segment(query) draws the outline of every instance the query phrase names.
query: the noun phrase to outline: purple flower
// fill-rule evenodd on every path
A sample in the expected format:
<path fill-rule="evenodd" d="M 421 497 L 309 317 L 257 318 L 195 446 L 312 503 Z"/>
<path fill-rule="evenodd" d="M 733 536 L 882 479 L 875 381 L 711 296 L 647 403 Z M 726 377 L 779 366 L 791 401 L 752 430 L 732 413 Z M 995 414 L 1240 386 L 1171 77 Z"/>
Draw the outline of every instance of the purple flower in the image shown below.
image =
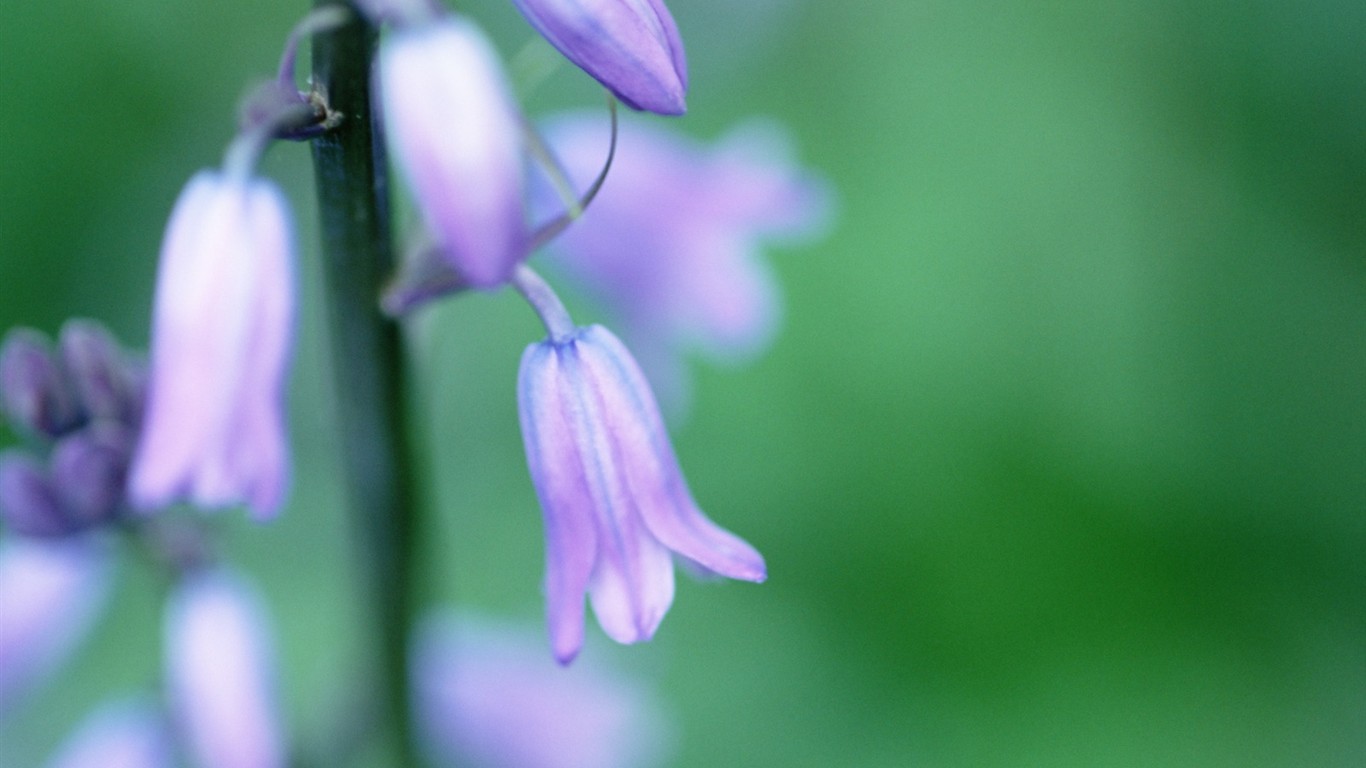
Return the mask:
<path fill-rule="evenodd" d="M 206 171 L 195 176 L 180 195 L 165 232 L 157 284 L 146 412 L 130 475 L 130 495 L 137 505 L 151 509 L 185 497 L 204 508 L 246 502 L 258 519 L 272 516 L 282 503 L 288 462 L 283 414 L 283 389 L 292 337 L 294 286 L 291 234 L 286 203 L 275 186 L 264 180 Z"/>
<path fill-rule="evenodd" d="M 675 22 L 662 0 L 513 0 L 523 15 L 563 55 L 614 93 L 622 102 L 635 109 L 667 115 L 680 115 L 686 111 L 685 97 L 688 83 L 686 56 Z"/>
<path fill-rule="evenodd" d="M 241 579 L 222 571 L 193 574 L 182 582 L 168 604 L 165 623 L 166 675 L 171 710 L 195 765 L 205 768 L 273 768 L 286 765 L 275 693 L 275 659 L 266 612 L 257 594 Z"/>
<path fill-rule="evenodd" d="M 86 541 L 42 542 L 12 539 L 0 543 L 0 713 L 8 708 L 23 691 L 53 671 L 86 635 L 106 601 L 110 584 L 108 563 L 104 553 Z"/>
<path fill-rule="evenodd" d="M 616 642 L 632 643 L 650 639 L 671 603 L 675 589 L 671 551 L 712 573 L 758 583 L 767 576 L 763 559 L 749 544 L 709 520 L 694 502 L 679 467 L 650 389 L 628 351 L 608 330 L 594 325 L 567 337 L 531 345 L 523 355 L 519 377 L 519 408 L 529 467 L 543 511 L 547 545 L 547 614 L 553 652 L 563 664 L 573 659 L 583 643 L 583 595 L 588 592 L 600 626 Z"/>
<path fill-rule="evenodd" d="M 378 65 L 385 124 L 394 154 L 412 189 L 416 205 L 452 267 L 473 287 L 488 288 L 504 283 L 524 255 L 528 235 L 523 208 L 520 122 L 495 51 L 476 26 L 459 18 L 446 17 L 434 22 L 398 29 L 385 40 Z"/>
<path fill-rule="evenodd" d="M 825 184 L 789 160 L 788 141 L 774 125 L 752 123 L 739 128 L 710 148 L 654 125 L 626 121 L 620 132 L 616 158 L 608 180 L 584 215 L 562 234 L 550 251 L 551 266 L 612 311 L 667 404 L 680 399 L 685 391 L 680 352 L 693 349 L 723 361 L 744 361 L 768 346 L 780 322 L 781 302 L 777 283 L 761 252 L 761 243 L 791 241 L 812 235 L 823 227 L 829 206 Z M 585 188 L 600 170 L 608 140 L 602 116 L 570 115 L 550 122 L 546 133 L 578 189 Z"/>
<path fill-rule="evenodd" d="M 495 768 L 642 768 L 660 763 L 667 749 L 668 733 L 656 700 L 643 685 L 605 669 L 581 665 L 566 670 L 545 657 L 526 633 L 510 627 L 465 619 L 447 618 L 423 623 L 415 644 L 413 681 L 417 694 L 419 724 L 434 764 Z"/>
<path fill-rule="evenodd" d="M 104 705 L 90 715 L 66 741 L 49 764 L 49 768 L 172 768 L 175 764 L 170 740 L 164 724 L 153 706 L 142 702 L 121 701 Z"/>

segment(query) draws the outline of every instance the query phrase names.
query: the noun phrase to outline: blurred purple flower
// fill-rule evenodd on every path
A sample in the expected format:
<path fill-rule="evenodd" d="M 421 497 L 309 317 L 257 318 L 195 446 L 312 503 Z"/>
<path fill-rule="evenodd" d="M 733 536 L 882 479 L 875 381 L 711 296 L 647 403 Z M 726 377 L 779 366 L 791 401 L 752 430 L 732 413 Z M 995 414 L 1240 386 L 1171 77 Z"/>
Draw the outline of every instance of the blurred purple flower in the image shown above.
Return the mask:
<path fill-rule="evenodd" d="M 105 604 L 109 589 L 109 568 L 105 553 L 86 541 L 40 542 L 18 539 L 0 540 L 0 714 L 9 708 L 25 690 L 53 672 L 85 636 Z"/>
<path fill-rule="evenodd" d="M 474 768 L 644 768 L 662 763 L 669 737 L 657 701 L 645 687 L 634 681 L 588 665 L 566 670 L 545 657 L 528 634 L 513 628 L 465 619 L 427 620 L 415 640 L 414 677 L 420 727 L 434 764 L 470 766 Z"/>
<path fill-rule="evenodd" d="M 44 335 L 29 328 L 15 328 L 8 332 L 0 349 L 0 401 L 11 424 L 19 431 L 36 436 L 55 438 L 79 422 L 80 412 L 71 385 Z"/>
<path fill-rule="evenodd" d="M 525 253 L 527 237 L 522 187 L 521 130 L 518 114 L 494 49 L 476 25 L 449 15 L 431 23 L 397 29 L 384 42 L 378 64 L 386 130 L 397 161 L 411 187 L 417 207 L 451 265 L 470 286 L 488 288 L 504 283 Z"/>
<path fill-rule="evenodd" d="M 761 243 L 795 242 L 821 232 L 828 218 L 830 196 L 824 182 L 792 161 L 787 136 L 774 124 L 754 122 L 739 127 L 712 147 L 705 147 L 661 127 L 628 121 L 620 129 L 616 159 L 606 183 L 587 211 L 554 242 L 549 257 L 553 267 L 616 315 L 624 334 L 667 404 L 687 399 L 681 352 L 694 349 L 721 361 L 743 361 L 766 349 L 780 323 L 781 301 L 777 283 L 761 252 Z M 578 189 L 586 188 L 600 169 L 609 140 L 602 116 L 568 115 L 549 122 L 546 135 Z M 537 190 L 538 201 L 553 199 L 543 190 Z"/>
<path fill-rule="evenodd" d="M 667 115 L 681 115 L 687 110 L 685 100 L 688 83 L 687 63 L 681 38 L 673 18 L 662 0 L 513 0 L 522 14 L 564 56 L 614 93 L 622 102 L 635 109 Z"/>
<path fill-rule="evenodd" d="M 193 573 L 182 581 L 168 603 L 165 622 L 166 674 L 169 707 L 195 765 L 205 768 L 275 768 L 286 765 L 275 687 L 275 656 L 267 614 L 258 594 L 237 576 L 223 571 Z"/>
<path fill-rule="evenodd" d="M 291 232 L 286 202 L 273 184 L 263 180 L 207 171 L 196 174 L 180 195 L 165 232 L 158 277 L 145 419 L 130 474 L 130 495 L 137 505 L 151 509 L 184 497 L 205 508 L 247 502 L 257 519 L 273 516 L 283 501 L 288 461 L 283 419 L 283 392 L 293 331 L 294 283 Z"/>
<path fill-rule="evenodd" d="M 759 583 L 767 576 L 763 559 L 749 544 L 709 520 L 691 498 L 650 389 L 626 348 L 606 328 L 590 326 L 569 337 L 530 345 L 522 357 L 518 392 L 520 417 L 530 472 L 542 507 L 546 534 L 546 587 L 548 621 L 554 655 L 564 664 L 575 658 L 583 642 L 583 595 L 587 591 L 600 625 L 617 642 L 632 643 L 650 639 L 674 599 L 674 577 L 671 551 L 716 574 Z"/>
<path fill-rule="evenodd" d="M 89 716 L 66 741 L 49 764 L 49 768 L 171 768 L 175 765 L 172 748 L 164 722 L 154 707 L 142 702 L 121 701 L 102 706 Z"/>

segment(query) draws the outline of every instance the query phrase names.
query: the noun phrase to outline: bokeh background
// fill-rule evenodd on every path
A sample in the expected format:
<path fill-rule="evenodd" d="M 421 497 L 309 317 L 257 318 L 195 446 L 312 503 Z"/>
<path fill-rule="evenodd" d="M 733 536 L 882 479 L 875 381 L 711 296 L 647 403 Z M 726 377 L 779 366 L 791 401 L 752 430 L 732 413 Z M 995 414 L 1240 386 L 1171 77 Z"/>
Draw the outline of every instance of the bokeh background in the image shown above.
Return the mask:
<path fill-rule="evenodd" d="M 1366 766 L 1366 44 L 1366 5 L 1357 0 L 1088 2 L 671 0 L 694 65 L 689 115 L 674 125 L 708 139 L 747 116 L 768 115 L 788 124 L 803 158 L 837 188 L 839 211 L 824 242 L 771 253 L 786 290 L 787 328 L 770 354 L 746 370 L 699 369 L 692 417 L 674 433 L 696 495 L 715 518 L 756 544 L 770 560 L 769 584 L 685 584 L 655 643 L 626 649 L 595 641 L 587 652 L 652 679 L 678 727 L 676 766 Z M 245 84 L 273 70 L 284 35 L 304 6 L 275 0 L 57 0 L 8 6 L 0 37 L 0 323 L 53 330 L 70 314 L 102 318 L 130 343 L 145 345 L 156 250 L 172 200 L 193 170 L 217 163 Z M 539 334 L 533 315 L 508 293 L 464 299 L 427 313 L 417 322 L 434 532 L 426 544 L 439 602 L 537 621 L 542 530 L 520 447 L 513 390 L 520 349 Z M 292 193 L 303 246 L 306 301 L 292 391 L 293 502 L 279 521 L 261 530 L 230 514 L 221 521 L 228 552 L 263 583 L 280 626 L 290 730 L 305 744 L 323 741 L 323 705 L 344 688 L 358 652 L 356 586 L 336 472 L 307 149 L 281 145 L 265 166 Z M 158 672 L 159 580 L 129 557 L 120 571 L 118 597 L 92 640 L 59 677 L 0 725 L 0 746 L 13 766 L 38 765 L 76 719 L 108 694 L 144 689 Z M 599 102 L 588 79 L 565 66 L 526 98 L 533 112 Z M 534 37 L 504 0 L 462 1 L 511 57 Z"/>

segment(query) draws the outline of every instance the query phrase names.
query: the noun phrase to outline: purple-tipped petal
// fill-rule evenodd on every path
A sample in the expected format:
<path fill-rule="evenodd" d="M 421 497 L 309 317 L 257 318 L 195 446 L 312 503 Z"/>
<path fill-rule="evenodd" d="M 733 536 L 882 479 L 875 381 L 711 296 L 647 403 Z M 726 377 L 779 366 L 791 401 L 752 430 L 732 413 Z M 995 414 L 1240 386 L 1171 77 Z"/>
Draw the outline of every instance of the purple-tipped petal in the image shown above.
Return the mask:
<path fill-rule="evenodd" d="M 276 186 L 264 181 L 203 172 L 189 181 L 172 214 L 163 245 L 157 288 L 146 412 L 129 482 L 132 499 L 143 508 L 155 508 L 184 498 L 206 508 L 248 502 L 257 517 L 271 517 L 278 509 L 288 465 L 281 411 L 293 324 L 293 259 L 287 207 Z"/>
<path fill-rule="evenodd" d="M 268 619 L 258 594 L 238 578 L 225 572 L 190 575 L 179 587 L 168 603 L 165 626 L 166 667 L 169 701 L 175 719 L 195 764 L 204 768 L 275 768 L 286 764 L 275 687 L 275 660 Z"/>
<path fill-rule="evenodd" d="M 503 284 L 524 255 L 528 235 L 523 209 L 520 122 L 495 51 L 477 27 L 461 18 L 447 17 L 435 22 L 397 30 L 386 40 L 380 53 L 379 75 L 386 130 L 397 161 L 411 187 L 415 203 L 454 269 L 473 287 L 488 288 Z"/>
<path fill-rule="evenodd" d="M 667 115 L 679 115 L 685 113 L 688 79 L 685 53 L 675 22 L 662 0 L 513 0 L 526 19 L 563 55 L 610 90 L 631 108 Z"/>
<path fill-rule="evenodd" d="M 106 601 L 110 584 L 108 563 L 105 554 L 84 541 L 42 542 L 12 539 L 0 543 L 0 713 L 7 709 L 24 691 L 50 674 L 84 638 Z"/>
<path fill-rule="evenodd" d="M 521 361 L 518 390 L 519 411 L 529 467 L 543 512 L 546 541 L 546 579 L 547 620 L 553 653 L 562 664 L 572 661 L 583 644 L 584 597 L 597 557 L 598 542 L 590 492 L 582 472 L 574 421 L 570 418 L 560 385 L 562 375 L 560 358 L 550 345 L 538 344 L 528 346 Z"/>
<path fill-rule="evenodd" d="M 543 509 L 547 533 L 547 602 L 554 651 L 563 662 L 573 655 L 582 641 L 582 594 L 586 587 L 601 628 L 613 639 L 626 644 L 650 639 L 670 606 L 675 592 L 671 549 L 717 573 L 753 581 L 763 580 L 763 560 L 749 545 L 710 522 L 691 501 L 648 386 L 624 347 L 606 330 L 595 325 L 566 338 L 533 344 L 524 355 L 519 380 L 519 403 L 529 468 Z"/>
<path fill-rule="evenodd" d="M 143 702 L 122 701 L 102 706 L 84 720 L 75 732 L 67 739 L 49 764 L 49 768 L 172 768 L 175 764 L 171 742 L 165 724 L 154 706 Z"/>
<path fill-rule="evenodd" d="M 668 548 L 718 574 L 736 579 L 758 582 L 766 579 L 766 568 L 762 557 L 753 547 L 708 519 L 694 502 L 674 454 L 661 417 L 644 376 L 620 341 L 602 326 L 593 326 L 584 332 L 583 354 L 588 365 L 610 374 L 599 377 L 601 395 L 613 404 L 610 426 L 619 452 L 625 459 L 622 464 L 626 484 L 638 494 L 638 509 L 651 534 Z"/>

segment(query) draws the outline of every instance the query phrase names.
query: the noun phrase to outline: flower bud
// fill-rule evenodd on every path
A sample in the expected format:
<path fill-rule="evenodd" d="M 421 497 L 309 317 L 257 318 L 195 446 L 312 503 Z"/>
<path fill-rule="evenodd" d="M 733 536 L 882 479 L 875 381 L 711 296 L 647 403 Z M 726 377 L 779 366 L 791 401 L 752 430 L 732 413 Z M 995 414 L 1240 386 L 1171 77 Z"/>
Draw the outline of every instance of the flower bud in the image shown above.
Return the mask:
<path fill-rule="evenodd" d="M 111 334 L 98 322 L 82 319 L 71 319 L 64 324 L 59 335 L 59 351 L 79 403 L 88 417 L 131 423 L 131 418 L 137 409 L 130 375 L 121 347 Z"/>
<path fill-rule="evenodd" d="M 31 434 L 54 438 L 74 425 L 80 416 L 76 403 L 64 373 L 51 351 L 46 338 L 38 332 L 24 328 L 15 328 L 8 333 L 0 349 L 0 399 L 11 422 L 17 429 Z"/>
<path fill-rule="evenodd" d="M 615 94 L 622 102 L 635 109 L 666 115 L 682 115 L 686 110 L 685 99 L 688 81 L 685 53 L 675 22 L 662 0 L 513 0 L 525 18 L 563 55 Z"/>
<path fill-rule="evenodd" d="M 114 422 L 95 422 L 85 428 L 62 439 L 55 447 L 51 459 L 51 473 L 57 496 L 69 518 L 82 527 L 110 520 L 117 515 L 124 505 L 127 472 L 133 441 L 128 429 Z"/>
<path fill-rule="evenodd" d="M 160 715 L 151 703 L 140 701 L 117 701 L 102 706 L 86 718 L 74 733 L 67 739 L 49 764 L 49 768 L 172 768 L 175 764 L 169 735 Z"/>
<path fill-rule="evenodd" d="M 33 456 L 18 450 L 7 450 L 0 454 L 0 516 L 8 530 L 20 535 L 34 537 L 60 537 L 74 532 L 79 526 L 66 512 L 46 468 Z"/>
<path fill-rule="evenodd" d="M 106 601 L 111 583 L 107 559 L 104 552 L 81 540 L 53 542 L 13 538 L 0 542 L 0 714 L 16 701 L 22 693 L 52 672 L 85 636 Z"/>
<path fill-rule="evenodd" d="M 188 576 L 172 596 L 167 608 L 165 625 L 166 671 L 169 703 L 194 765 L 204 768 L 282 768 L 286 763 L 275 691 L 275 661 L 266 612 L 257 593 L 238 577 L 226 572 L 204 572 Z"/>
<path fill-rule="evenodd" d="M 379 73 L 386 129 L 396 160 L 412 190 L 416 205 L 450 264 L 469 286 L 489 289 L 505 282 L 524 255 L 528 235 L 523 210 L 520 120 L 495 52 L 478 27 L 460 18 L 447 17 L 435 22 L 398 29 L 385 40 L 380 56 Z"/>

